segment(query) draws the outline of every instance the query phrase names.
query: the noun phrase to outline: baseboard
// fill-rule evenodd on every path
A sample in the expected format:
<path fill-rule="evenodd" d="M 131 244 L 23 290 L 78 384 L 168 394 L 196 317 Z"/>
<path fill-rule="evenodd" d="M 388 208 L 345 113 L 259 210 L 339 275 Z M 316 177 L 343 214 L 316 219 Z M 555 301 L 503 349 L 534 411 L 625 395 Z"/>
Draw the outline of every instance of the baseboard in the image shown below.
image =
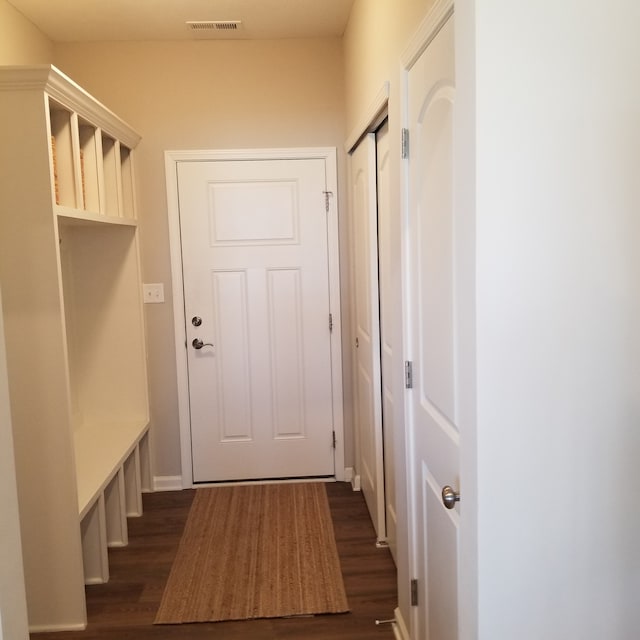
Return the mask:
<path fill-rule="evenodd" d="M 80 624 L 56 625 L 29 625 L 29 633 L 45 633 L 69 631 L 83 631 L 87 628 L 86 624 L 78 623 Z"/>
<path fill-rule="evenodd" d="M 394 621 L 393 627 L 394 633 L 396 640 L 411 640 L 410 635 L 400 609 L 396 608 L 394 611 L 395 623 Z"/>
<path fill-rule="evenodd" d="M 361 478 L 359 474 L 353 474 L 352 472 L 352 476 L 350 480 L 351 482 L 353 492 L 354 491 L 361 491 Z"/>
<path fill-rule="evenodd" d="M 154 476 L 153 481 L 153 491 L 175 491 L 183 489 L 182 476 Z"/>
<path fill-rule="evenodd" d="M 354 475 L 354 471 L 353 467 L 345 467 L 344 472 L 344 481 L 347 482 L 351 483 Z"/>

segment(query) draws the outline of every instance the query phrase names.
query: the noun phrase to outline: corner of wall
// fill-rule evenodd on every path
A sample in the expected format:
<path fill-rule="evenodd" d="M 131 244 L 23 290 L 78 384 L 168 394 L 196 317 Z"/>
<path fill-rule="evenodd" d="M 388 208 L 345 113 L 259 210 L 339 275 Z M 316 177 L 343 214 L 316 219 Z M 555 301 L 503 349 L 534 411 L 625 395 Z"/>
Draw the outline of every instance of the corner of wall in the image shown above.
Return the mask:
<path fill-rule="evenodd" d="M 54 43 L 36 26 L 5 0 L 0 0 L 0 65 L 16 65 L 49 64 L 53 62 Z"/>

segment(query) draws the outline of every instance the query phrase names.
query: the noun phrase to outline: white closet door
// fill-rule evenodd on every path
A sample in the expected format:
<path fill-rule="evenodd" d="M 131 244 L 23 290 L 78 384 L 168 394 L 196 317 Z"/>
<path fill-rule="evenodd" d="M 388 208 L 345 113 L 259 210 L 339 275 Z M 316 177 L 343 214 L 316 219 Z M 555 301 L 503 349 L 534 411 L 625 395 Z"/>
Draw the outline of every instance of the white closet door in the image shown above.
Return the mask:
<path fill-rule="evenodd" d="M 368 134 L 351 155 L 351 187 L 355 309 L 355 382 L 356 404 L 356 433 L 358 448 L 358 472 L 360 476 L 362 490 L 379 540 L 386 539 L 384 489 L 380 348 L 380 331 L 378 277 L 378 245 L 376 191 L 376 155 L 375 134 Z"/>

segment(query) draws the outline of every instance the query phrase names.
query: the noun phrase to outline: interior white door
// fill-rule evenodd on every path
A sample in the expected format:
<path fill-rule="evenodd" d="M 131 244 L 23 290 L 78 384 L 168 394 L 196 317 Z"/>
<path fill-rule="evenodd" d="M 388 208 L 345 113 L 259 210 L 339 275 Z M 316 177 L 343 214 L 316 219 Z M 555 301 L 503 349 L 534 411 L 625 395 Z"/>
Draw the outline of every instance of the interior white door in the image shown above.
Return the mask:
<path fill-rule="evenodd" d="M 356 429 L 358 453 L 358 471 L 364 496 L 379 540 L 386 539 L 383 455 L 381 390 L 380 332 L 378 278 L 378 243 L 376 181 L 376 154 L 375 133 L 366 135 L 351 155 L 352 224 L 355 310 L 355 365 Z"/>
<path fill-rule="evenodd" d="M 394 464 L 395 458 L 394 446 L 395 438 L 393 380 L 394 347 L 393 330 L 397 309 L 394 305 L 393 283 L 394 263 L 392 257 L 392 237 L 393 219 L 390 194 L 390 140 L 388 119 L 376 131 L 377 210 L 378 214 L 378 280 L 380 315 L 381 392 L 382 423 L 383 437 L 383 467 L 385 506 L 386 541 L 395 560 L 397 545 L 397 512 L 395 498 L 396 493 L 395 482 L 396 477 Z"/>
<path fill-rule="evenodd" d="M 334 475 L 330 310 L 328 266 L 327 214 L 325 209 L 326 169 L 323 159 L 188 161 L 178 163 L 178 189 L 183 268 L 193 472 L 193 482 Z"/>
<path fill-rule="evenodd" d="M 408 73 L 409 134 L 410 138 L 409 176 L 408 274 L 409 290 L 410 358 L 413 363 L 413 388 L 408 391 L 408 407 L 413 448 L 414 548 L 416 577 L 418 581 L 417 638 L 424 640 L 454 640 L 458 639 L 457 576 L 459 505 L 455 504 L 453 509 L 446 509 L 440 493 L 446 484 L 459 491 L 459 434 L 457 423 L 456 346 L 457 342 L 455 273 L 456 235 L 453 213 L 453 119 L 454 97 L 454 45 L 453 18 L 450 17 Z"/>

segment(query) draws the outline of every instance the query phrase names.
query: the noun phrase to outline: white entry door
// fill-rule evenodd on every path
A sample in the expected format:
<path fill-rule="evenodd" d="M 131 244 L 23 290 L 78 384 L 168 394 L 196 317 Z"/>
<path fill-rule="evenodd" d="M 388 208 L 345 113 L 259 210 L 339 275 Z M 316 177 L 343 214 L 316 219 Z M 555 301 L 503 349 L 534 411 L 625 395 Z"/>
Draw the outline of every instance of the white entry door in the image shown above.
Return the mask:
<path fill-rule="evenodd" d="M 413 369 L 413 387 L 408 393 L 408 405 L 413 443 L 414 568 L 418 586 L 417 638 L 421 640 L 454 640 L 458 639 L 457 618 L 457 576 L 459 504 L 455 503 L 452 509 L 445 508 L 441 494 L 443 487 L 448 485 L 457 493 L 459 489 L 459 436 L 457 421 L 456 349 L 457 345 L 455 264 L 456 256 L 456 230 L 453 213 L 453 150 L 454 50 L 453 18 L 450 18 L 408 72 L 409 142 L 409 225 L 407 243 L 409 257 L 407 278 L 409 285 L 410 357 Z"/>
<path fill-rule="evenodd" d="M 334 453 L 331 344 L 325 161 L 318 159 L 179 161 L 177 172 L 185 306 L 193 482 L 251 479 L 323 476 L 334 476 Z"/>
<path fill-rule="evenodd" d="M 382 417 L 380 335 L 378 272 L 378 239 L 376 177 L 376 145 L 375 134 L 371 133 L 365 136 L 351 156 L 352 221 L 355 309 L 355 372 L 357 463 L 362 489 L 378 539 L 383 541 L 386 537 Z"/>

